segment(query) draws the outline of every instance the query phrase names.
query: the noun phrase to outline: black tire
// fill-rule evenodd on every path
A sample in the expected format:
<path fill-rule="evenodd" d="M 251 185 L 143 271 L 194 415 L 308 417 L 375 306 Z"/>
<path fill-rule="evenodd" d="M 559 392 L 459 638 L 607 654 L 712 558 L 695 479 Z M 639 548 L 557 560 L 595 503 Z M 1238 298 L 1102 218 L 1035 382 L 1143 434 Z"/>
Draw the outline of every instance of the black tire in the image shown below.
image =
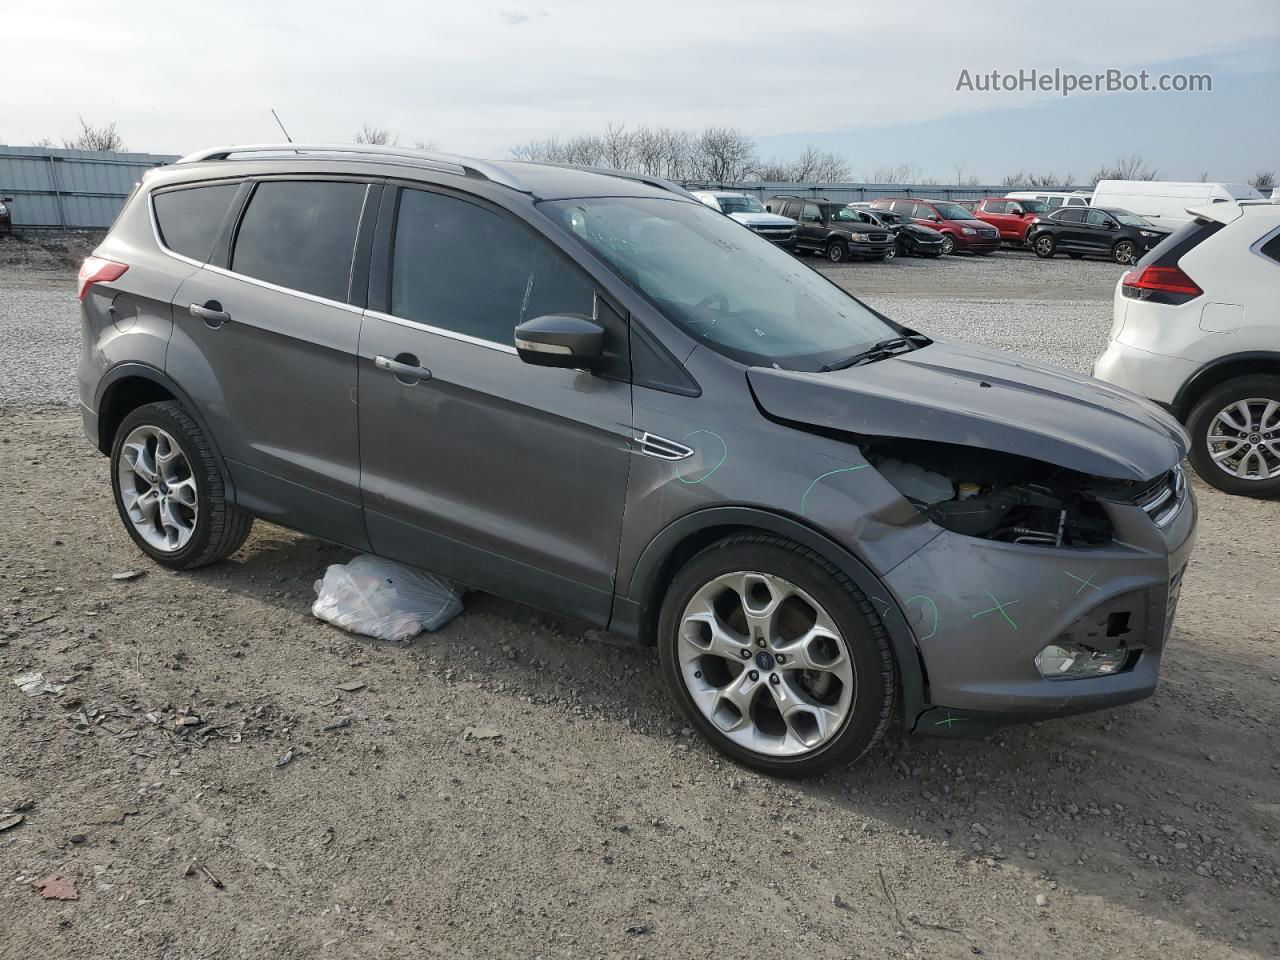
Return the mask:
<path fill-rule="evenodd" d="M 1252 399 L 1274 400 L 1280 403 L 1280 376 L 1268 375 L 1252 375 L 1229 380 L 1212 389 L 1196 404 L 1187 420 L 1187 429 L 1191 439 L 1189 459 L 1196 472 L 1204 481 L 1228 494 L 1270 499 L 1280 497 L 1280 476 L 1269 479 L 1249 479 L 1233 476 L 1212 460 L 1207 438 L 1208 431 L 1216 416 L 1238 401 Z M 1280 445 L 1280 428 L 1257 434 L 1261 438 Z"/>
<path fill-rule="evenodd" d="M 1033 239 L 1033 249 L 1037 256 L 1041 258 L 1052 258 L 1056 251 L 1056 239 L 1050 234 L 1040 234 Z"/>
<path fill-rule="evenodd" d="M 1137 261 L 1136 251 L 1132 240 L 1122 239 L 1112 246 L 1111 256 L 1114 262 L 1123 265 L 1129 265 Z"/>
<path fill-rule="evenodd" d="M 834 238 L 828 242 L 825 250 L 825 254 L 828 260 L 833 263 L 840 263 L 844 262 L 848 259 L 849 253 L 847 244 L 842 240 L 838 238 Z"/>
<path fill-rule="evenodd" d="M 956 246 L 954 238 L 948 234 L 943 234 L 941 255 L 950 255 L 955 252 Z"/>
<path fill-rule="evenodd" d="M 113 498 L 125 529 L 140 549 L 159 564 L 174 569 L 191 569 L 219 562 L 239 549 L 250 533 L 254 519 L 226 499 L 224 477 L 210 444 L 196 423 L 177 402 L 166 401 L 142 405 L 127 415 L 117 430 L 110 457 Z M 181 549 L 171 551 L 158 549 L 143 539 L 130 519 L 123 502 L 118 467 L 125 439 L 140 426 L 159 427 L 176 442 L 190 467 L 195 482 L 198 508 L 191 538 Z"/>
<path fill-rule="evenodd" d="M 889 261 L 894 259 L 898 256 L 898 252 L 896 246 L 892 248 L 881 257 L 881 261 Z"/>
<path fill-rule="evenodd" d="M 763 534 L 741 534 L 718 542 L 698 553 L 675 575 L 665 594 L 659 621 L 658 648 L 664 678 L 686 718 L 716 749 L 743 765 L 777 777 L 809 777 L 855 763 L 882 738 L 894 710 L 897 687 L 897 673 L 888 635 L 868 599 L 843 571 L 813 551 L 781 537 Z M 827 611 L 839 629 L 856 672 L 855 698 L 840 730 L 808 753 L 782 758 L 748 750 L 729 739 L 708 720 L 694 702 L 682 677 L 677 648 L 681 614 L 699 588 L 721 575 L 739 570 L 759 571 L 781 577 L 808 593 Z"/>
<path fill-rule="evenodd" d="M 1082 259 L 1084 255 L 1083 253 L 1075 252 L 1068 252 L 1068 257 L 1072 259 Z"/>

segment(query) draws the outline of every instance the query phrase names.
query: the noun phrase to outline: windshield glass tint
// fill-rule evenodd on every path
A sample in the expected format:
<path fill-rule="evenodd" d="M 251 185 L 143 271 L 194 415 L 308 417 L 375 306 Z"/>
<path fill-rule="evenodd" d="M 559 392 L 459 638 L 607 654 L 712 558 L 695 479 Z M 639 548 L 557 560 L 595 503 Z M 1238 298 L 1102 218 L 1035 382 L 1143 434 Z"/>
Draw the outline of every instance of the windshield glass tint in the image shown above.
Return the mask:
<path fill-rule="evenodd" d="M 796 258 L 702 205 L 655 198 L 596 198 L 545 202 L 540 206 L 556 223 L 611 265 L 613 269 L 691 336 L 722 353 L 747 364 L 811 370 L 861 351 L 881 340 L 900 334 L 897 330 Z"/>
<path fill-rule="evenodd" d="M 1112 211 L 1112 214 L 1122 225 L 1142 227 L 1151 225 L 1144 218 L 1126 211 Z"/>
<path fill-rule="evenodd" d="M 719 197 L 718 201 L 724 214 L 741 213 L 758 213 L 765 212 L 764 208 L 755 197 Z"/>
<path fill-rule="evenodd" d="M 957 220 L 976 219 L 974 213 L 970 210 L 956 203 L 944 202 L 934 202 L 933 207 L 942 218 L 950 220 Z"/>

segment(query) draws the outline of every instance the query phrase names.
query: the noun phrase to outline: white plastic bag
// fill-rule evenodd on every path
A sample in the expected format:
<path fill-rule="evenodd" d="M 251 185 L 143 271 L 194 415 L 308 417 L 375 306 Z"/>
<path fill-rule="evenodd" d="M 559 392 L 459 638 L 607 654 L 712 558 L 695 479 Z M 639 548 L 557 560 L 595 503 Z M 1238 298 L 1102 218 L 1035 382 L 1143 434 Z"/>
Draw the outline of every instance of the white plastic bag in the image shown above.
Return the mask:
<path fill-rule="evenodd" d="M 370 555 L 360 555 L 346 565 L 329 565 L 323 578 L 314 582 L 317 599 L 312 608 L 313 615 L 346 630 L 380 639 L 400 642 L 409 640 L 423 629 L 434 632 L 463 610 L 460 592 L 448 580 L 408 566 Z"/>

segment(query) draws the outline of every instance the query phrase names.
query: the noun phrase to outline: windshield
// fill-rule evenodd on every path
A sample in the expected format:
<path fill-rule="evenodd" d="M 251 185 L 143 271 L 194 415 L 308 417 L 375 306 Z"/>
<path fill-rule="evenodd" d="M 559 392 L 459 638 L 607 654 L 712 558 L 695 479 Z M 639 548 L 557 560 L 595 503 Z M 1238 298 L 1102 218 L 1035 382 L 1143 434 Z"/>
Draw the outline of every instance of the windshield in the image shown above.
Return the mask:
<path fill-rule="evenodd" d="M 867 222 L 871 222 L 872 218 L 862 212 L 845 207 L 835 208 L 832 219 L 840 221 L 847 221 L 863 223 Z"/>
<path fill-rule="evenodd" d="M 956 203 L 944 202 L 934 202 L 932 205 L 937 212 L 943 219 L 952 220 L 958 220 L 977 219 L 972 211 Z"/>
<path fill-rule="evenodd" d="M 1152 226 L 1149 222 L 1140 216 L 1131 213 L 1127 211 L 1114 210 L 1110 213 L 1122 224 L 1127 226 L 1144 227 Z"/>
<path fill-rule="evenodd" d="M 751 196 L 721 197 L 717 198 L 723 213 L 727 214 L 738 213 L 761 213 L 766 211 L 759 200 Z"/>
<path fill-rule="evenodd" d="M 596 254 L 693 338 L 742 363 L 812 371 L 901 333 L 821 275 L 763 238 L 700 204 L 653 198 L 593 198 L 542 202 L 539 206 L 550 218 Z"/>
<path fill-rule="evenodd" d="M 1036 200 L 1017 200 L 1018 204 L 1022 207 L 1024 211 L 1031 213 L 1043 213 L 1049 208 L 1045 202 Z"/>

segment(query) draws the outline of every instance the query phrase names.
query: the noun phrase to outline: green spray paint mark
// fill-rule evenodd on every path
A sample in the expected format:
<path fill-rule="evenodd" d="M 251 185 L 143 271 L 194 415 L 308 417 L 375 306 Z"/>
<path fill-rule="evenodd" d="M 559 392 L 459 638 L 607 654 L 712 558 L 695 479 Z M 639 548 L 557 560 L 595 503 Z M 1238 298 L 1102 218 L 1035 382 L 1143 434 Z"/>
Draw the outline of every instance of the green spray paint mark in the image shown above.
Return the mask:
<path fill-rule="evenodd" d="M 932 618 L 932 622 L 931 629 L 929 633 L 919 638 L 922 641 L 932 638 L 937 633 L 938 627 L 939 612 L 936 603 L 932 598 L 925 595 L 914 595 L 905 600 L 905 605 L 909 606 L 913 601 L 918 600 L 922 601 L 922 609 L 926 604 L 931 612 Z"/>
<path fill-rule="evenodd" d="M 1005 609 L 1021 601 L 1021 598 L 1012 601 L 1004 602 L 999 601 L 990 591 L 983 591 L 988 595 L 995 606 L 977 612 L 972 615 L 972 619 L 976 619 L 982 616 L 998 611 L 1003 618 L 1015 631 L 1018 630 L 1018 625 L 1009 615 Z"/>
<path fill-rule="evenodd" d="M 693 437 L 703 434 L 713 437 L 722 445 L 722 451 L 719 461 L 702 475 L 694 479 L 689 479 L 681 475 L 677 467 L 673 467 L 673 474 L 678 481 L 687 484 L 696 484 L 704 482 L 722 466 L 727 458 L 727 443 L 717 434 L 708 430 L 696 430 L 684 437 L 682 442 L 686 443 Z"/>
<path fill-rule="evenodd" d="M 1077 595 L 1087 587 L 1097 590 L 1101 590 L 1100 587 L 1092 582 L 1093 579 L 1101 569 L 1099 569 L 1090 574 L 1087 579 L 1083 579 L 1068 571 L 1064 571 L 1068 577 L 1080 583 L 1081 585 L 1076 592 Z"/>
<path fill-rule="evenodd" d="M 867 464 L 857 466 L 842 468 L 830 471 L 819 476 L 812 482 L 801 497 L 800 506 L 800 512 L 802 516 L 805 515 L 806 504 L 807 498 L 820 481 L 828 477 L 838 474 L 856 471 L 867 468 Z"/>
<path fill-rule="evenodd" d="M 949 728 L 957 721 L 964 718 L 954 718 L 948 713 L 945 719 L 935 723 L 935 726 L 945 726 Z"/>

